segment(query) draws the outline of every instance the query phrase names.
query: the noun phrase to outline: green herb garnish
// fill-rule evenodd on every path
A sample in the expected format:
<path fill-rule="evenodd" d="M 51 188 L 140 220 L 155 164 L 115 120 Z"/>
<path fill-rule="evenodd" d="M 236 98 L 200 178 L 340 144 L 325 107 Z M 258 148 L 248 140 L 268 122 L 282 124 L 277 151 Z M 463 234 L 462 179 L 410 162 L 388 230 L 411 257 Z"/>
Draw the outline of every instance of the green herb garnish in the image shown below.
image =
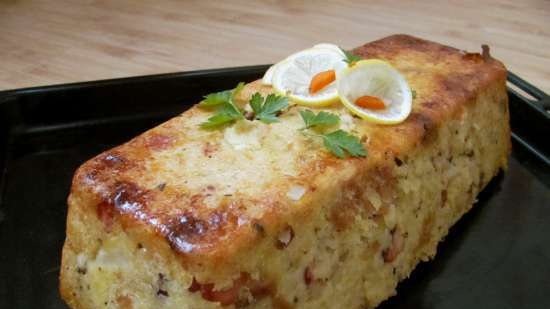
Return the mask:
<path fill-rule="evenodd" d="M 211 107 L 218 106 L 227 102 L 231 102 L 238 93 L 244 88 L 245 84 L 244 82 L 240 82 L 234 89 L 209 94 L 205 96 L 203 101 L 199 103 L 199 106 L 204 107 Z"/>
<path fill-rule="evenodd" d="M 341 50 L 344 54 L 346 58 L 346 59 L 342 60 L 347 63 L 348 63 L 349 66 L 353 65 L 354 63 L 359 61 L 363 59 L 359 56 L 354 54 L 350 51 L 345 50 L 341 48 L 340 48 Z"/>
<path fill-rule="evenodd" d="M 345 158 L 346 152 L 350 155 L 354 157 L 366 157 L 366 151 L 358 138 L 342 130 L 338 130 L 333 132 L 323 135 L 323 142 L 324 146 L 328 149 L 335 155 L 340 158 Z"/>
<path fill-rule="evenodd" d="M 206 122 L 201 123 L 201 128 L 214 128 L 226 124 L 231 123 L 235 121 L 243 118 L 242 112 L 235 105 L 226 102 L 218 109 L 214 115 L 208 118 Z"/>
<path fill-rule="evenodd" d="M 205 96 L 203 101 L 199 103 L 199 106 L 204 107 L 211 107 L 218 106 L 224 103 L 229 101 L 231 98 L 231 90 L 227 90 L 223 91 L 209 94 Z"/>
<path fill-rule="evenodd" d="M 415 90 L 413 89 L 412 91 L 411 89 L 412 99 L 416 99 L 417 94 Z"/>
<path fill-rule="evenodd" d="M 213 128 L 233 122 L 240 119 L 244 118 L 242 112 L 234 103 L 234 97 L 241 91 L 245 84 L 241 82 L 232 90 L 227 90 L 207 95 L 203 101 L 198 105 L 201 107 L 217 107 L 215 114 L 209 118 L 206 122 L 201 123 L 201 128 Z"/>
<path fill-rule="evenodd" d="M 316 137 L 322 138 L 324 146 L 332 153 L 339 158 L 344 158 L 348 155 L 355 157 L 366 157 L 366 151 L 360 140 L 356 136 L 352 135 L 347 132 L 342 130 L 338 130 L 325 134 L 320 134 L 304 131 L 309 128 L 326 127 L 338 124 L 340 119 L 337 115 L 322 111 L 317 114 L 309 110 L 302 110 L 300 114 L 305 124 L 304 128 L 300 129 L 303 133 L 303 134 Z"/>
<path fill-rule="evenodd" d="M 250 105 L 254 113 L 254 118 L 263 122 L 267 124 L 279 121 L 277 116 L 280 111 L 288 106 L 288 98 L 283 96 L 279 96 L 274 94 L 270 94 L 264 99 L 260 93 L 256 92 L 252 97 L 249 102 Z"/>
<path fill-rule="evenodd" d="M 304 129 L 308 129 L 314 127 L 327 127 L 339 124 L 340 119 L 337 115 L 330 113 L 322 111 L 317 114 L 309 110 L 301 110 L 300 114 L 305 124 Z"/>

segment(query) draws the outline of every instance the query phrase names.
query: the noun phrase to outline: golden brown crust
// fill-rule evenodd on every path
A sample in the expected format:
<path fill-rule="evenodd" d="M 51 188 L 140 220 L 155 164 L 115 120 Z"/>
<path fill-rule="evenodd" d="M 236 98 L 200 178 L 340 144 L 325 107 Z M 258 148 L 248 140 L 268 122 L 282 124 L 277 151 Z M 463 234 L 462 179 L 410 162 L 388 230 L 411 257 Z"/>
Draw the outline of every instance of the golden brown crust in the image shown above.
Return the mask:
<path fill-rule="evenodd" d="M 356 48 L 354 52 L 366 58 L 379 58 L 388 61 L 403 73 L 416 93 L 411 115 L 401 124 L 390 126 L 378 126 L 356 120 L 356 134 L 365 137 L 369 157 L 340 160 L 321 150 L 312 150 L 308 141 L 297 141 L 288 145 L 295 172 L 273 171 L 273 165 L 258 166 L 256 174 L 271 176 L 257 183 L 259 188 L 243 189 L 252 185 L 242 182 L 236 183 L 234 190 L 229 193 L 223 192 L 224 182 L 233 182 L 232 178 L 214 178 L 212 174 L 221 170 L 211 171 L 206 167 L 196 170 L 197 176 L 186 174 L 184 170 L 193 168 L 193 164 L 215 164 L 213 160 L 224 160 L 224 150 L 219 133 L 204 132 L 198 128 L 197 122 L 209 115 L 196 107 L 124 144 L 97 156 L 81 166 L 74 177 L 71 195 L 93 196 L 91 206 L 103 223 L 106 233 L 117 223 L 124 229 L 144 227 L 153 231 L 149 237 L 166 241 L 186 265 L 228 263 L 237 256 L 236 252 L 253 246 L 256 241 L 267 235 L 274 235 L 287 224 L 288 217 L 297 222 L 315 209 L 307 194 L 331 185 L 323 176 L 332 170 L 359 170 L 372 169 L 383 170 L 385 164 L 393 164 L 395 158 L 404 158 L 413 148 L 429 142 L 431 133 L 443 122 L 460 115 L 461 110 L 481 90 L 496 82 L 505 85 L 506 71 L 501 63 L 491 58 L 465 53 L 453 48 L 405 35 L 394 35 Z M 294 202 L 285 197 L 290 184 L 306 187 L 306 193 L 300 201 Z M 233 162 L 219 168 L 226 170 L 246 168 L 247 160 L 236 156 Z M 269 88 L 256 82 L 248 85 L 243 94 L 244 98 L 255 91 L 270 92 Z M 345 225 L 346 215 L 340 214 L 335 220 Z M 161 164 L 167 157 L 171 163 L 169 167 Z M 328 109 L 344 112 L 341 107 L 335 106 Z M 262 128 L 277 133 L 273 126 Z M 200 173 L 210 171 L 207 177 Z M 204 178 L 210 182 L 201 183 Z"/>

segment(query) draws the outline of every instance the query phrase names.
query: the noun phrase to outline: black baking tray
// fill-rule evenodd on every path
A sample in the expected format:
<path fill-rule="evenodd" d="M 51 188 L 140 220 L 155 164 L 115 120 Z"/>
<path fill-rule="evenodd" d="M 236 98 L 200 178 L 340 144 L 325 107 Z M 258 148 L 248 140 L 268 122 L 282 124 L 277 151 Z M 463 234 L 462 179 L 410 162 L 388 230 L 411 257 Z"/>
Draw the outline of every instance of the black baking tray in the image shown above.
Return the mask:
<path fill-rule="evenodd" d="M 78 166 L 98 153 L 117 145 L 183 111 L 207 93 L 234 87 L 238 81 L 251 81 L 261 76 L 268 66 L 253 66 L 148 76 L 33 88 L 0 92 L 0 308 L 67 308 L 58 295 L 58 276 L 61 250 L 65 235 L 66 201 L 73 173 Z M 383 303 L 384 308 L 550 308 L 550 138 L 550 102 L 548 96 L 510 72 L 509 81 L 516 88 L 509 90 L 513 145 L 509 170 L 492 180 L 479 196 L 477 205 L 457 223 L 440 246 L 435 260 L 420 264 L 409 278 L 398 286 L 398 295 Z"/>

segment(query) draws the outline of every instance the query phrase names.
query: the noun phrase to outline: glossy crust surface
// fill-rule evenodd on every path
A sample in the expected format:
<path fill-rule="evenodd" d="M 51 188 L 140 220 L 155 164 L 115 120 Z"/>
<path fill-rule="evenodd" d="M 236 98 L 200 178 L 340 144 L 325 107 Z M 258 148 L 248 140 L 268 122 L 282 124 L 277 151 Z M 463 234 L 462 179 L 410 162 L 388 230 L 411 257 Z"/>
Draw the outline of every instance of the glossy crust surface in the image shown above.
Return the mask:
<path fill-rule="evenodd" d="M 212 115 L 210 111 L 194 106 L 182 114 L 116 148 L 106 151 L 82 165 L 75 174 L 69 199 L 69 219 L 96 215 L 105 234 L 124 231 L 138 242 L 155 244 L 163 254 L 170 255 L 185 269 L 208 282 L 217 281 L 216 276 L 229 275 L 256 246 L 265 244 L 265 238 L 271 238 L 275 247 L 277 240 L 290 222 L 307 222 L 316 212 L 325 193 L 343 186 L 353 186 L 353 180 L 358 174 L 386 179 L 389 187 L 395 174 L 384 166 L 402 161 L 423 147 L 429 147 L 442 124 L 458 119 L 483 91 L 493 87 L 499 97 L 505 90 L 506 70 L 501 63 L 491 58 L 486 50 L 483 54 L 466 53 L 453 48 L 405 35 L 395 35 L 357 47 L 354 52 L 362 57 L 385 59 L 403 74 L 416 94 L 411 115 L 402 123 L 389 126 L 371 124 L 351 116 L 339 103 L 323 109 L 342 116 L 340 127 L 360 137 L 368 153 L 366 158 L 338 159 L 324 149 L 320 142 L 297 131 L 303 125 L 298 113 L 304 107 L 292 106 L 280 116 L 281 122 L 267 125 L 258 121 L 241 123 L 219 130 L 202 130 L 198 125 Z M 271 88 L 256 81 L 247 85 L 240 95 L 239 101 L 243 106 L 254 92 L 271 93 Z M 70 243 L 72 235 L 83 232 L 68 224 L 66 248 L 77 251 Z M 346 218 L 335 217 L 331 222 L 336 226 L 346 225 Z M 506 166 L 507 152 L 499 155 L 497 166 Z M 70 299 L 70 291 L 62 286 L 62 293 Z M 487 175 L 480 183 L 485 183 L 494 175 Z"/>

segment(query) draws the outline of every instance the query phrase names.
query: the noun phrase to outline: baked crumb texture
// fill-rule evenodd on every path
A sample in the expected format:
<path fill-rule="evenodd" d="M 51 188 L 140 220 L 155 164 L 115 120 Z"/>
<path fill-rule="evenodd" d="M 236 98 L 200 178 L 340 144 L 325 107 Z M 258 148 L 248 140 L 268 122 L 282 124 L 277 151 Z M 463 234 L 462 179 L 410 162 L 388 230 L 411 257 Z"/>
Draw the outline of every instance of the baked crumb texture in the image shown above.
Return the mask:
<path fill-rule="evenodd" d="M 354 52 L 366 58 L 386 59 L 403 73 L 416 93 L 412 113 L 404 123 L 393 126 L 376 126 L 346 115 L 346 110 L 339 106 L 323 108 L 343 116 L 342 126 L 362 137 L 368 152 L 367 158 L 336 159 L 315 142 L 295 132 L 300 125 L 298 111 L 303 107 L 294 107 L 281 116 L 281 122 L 270 125 L 259 123 L 205 132 L 197 127 L 209 114 L 195 107 L 162 125 L 85 163 L 76 173 L 68 203 L 67 236 L 63 251 L 60 291 L 65 301 L 74 309 L 97 308 L 149 309 L 154 308 L 194 309 L 213 308 L 372 308 L 395 293 L 397 282 L 407 277 L 418 263 L 433 258 L 438 244 L 457 220 L 474 205 L 476 196 L 498 171 L 506 168 L 511 144 L 504 67 L 488 55 L 471 54 L 405 35 L 396 35 L 358 47 Z M 255 91 L 270 92 L 268 88 L 253 81 L 242 93 L 243 101 Z"/>

